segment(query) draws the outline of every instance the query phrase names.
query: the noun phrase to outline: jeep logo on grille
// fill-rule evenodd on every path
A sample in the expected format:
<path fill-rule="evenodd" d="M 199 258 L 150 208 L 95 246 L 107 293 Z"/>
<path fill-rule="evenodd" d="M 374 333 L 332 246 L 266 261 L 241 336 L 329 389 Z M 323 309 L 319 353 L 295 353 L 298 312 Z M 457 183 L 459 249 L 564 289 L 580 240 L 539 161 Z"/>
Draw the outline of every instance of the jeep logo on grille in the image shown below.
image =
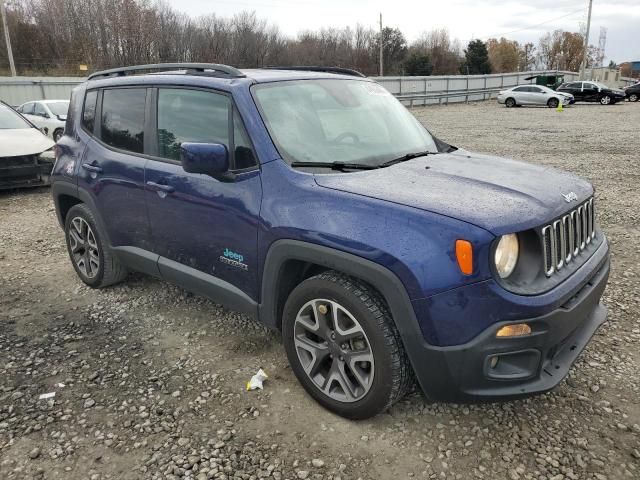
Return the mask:
<path fill-rule="evenodd" d="M 572 201 L 577 201 L 578 199 L 578 197 L 576 193 L 572 191 L 566 194 L 561 194 L 567 203 L 569 203 Z"/>

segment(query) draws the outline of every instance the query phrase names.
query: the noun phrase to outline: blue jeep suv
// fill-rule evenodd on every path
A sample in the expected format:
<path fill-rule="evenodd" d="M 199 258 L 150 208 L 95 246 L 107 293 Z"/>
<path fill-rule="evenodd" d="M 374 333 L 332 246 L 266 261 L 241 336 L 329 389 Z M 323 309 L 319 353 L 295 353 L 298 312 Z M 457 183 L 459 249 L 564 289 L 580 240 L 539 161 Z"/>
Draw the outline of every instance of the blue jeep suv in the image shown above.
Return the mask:
<path fill-rule="evenodd" d="M 71 262 L 83 282 L 98 289 L 123 280 L 129 270 L 147 273 L 208 297 L 280 331 L 293 372 L 310 395 L 327 408 L 347 418 L 367 418 L 387 409 L 417 382 L 428 398 L 446 401 L 471 401 L 521 397 L 553 389 L 564 376 L 606 317 L 606 308 L 599 303 L 609 275 L 608 242 L 596 223 L 593 185 L 577 177 L 557 170 L 465 151 L 434 137 L 387 90 L 356 72 L 341 69 L 299 68 L 244 70 L 217 64 L 164 64 L 129 67 L 96 73 L 73 91 L 64 135 L 57 144 L 52 191 L 59 222 L 64 229 Z"/>

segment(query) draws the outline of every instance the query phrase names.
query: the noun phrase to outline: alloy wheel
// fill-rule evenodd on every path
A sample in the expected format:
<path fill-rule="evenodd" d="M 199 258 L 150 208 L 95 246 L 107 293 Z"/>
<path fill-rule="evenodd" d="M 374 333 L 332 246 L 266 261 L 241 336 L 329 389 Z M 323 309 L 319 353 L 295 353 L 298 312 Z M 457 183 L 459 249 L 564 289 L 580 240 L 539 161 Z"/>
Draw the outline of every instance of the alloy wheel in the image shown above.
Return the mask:
<path fill-rule="evenodd" d="M 629 95 L 629 99 L 631 102 L 635 102 L 638 101 L 638 94 L 634 94 L 636 93 Z"/>
<path fill-rule="evenodd" d="M 294 325 L 294 343 L 298 358 L 305 372 L 317 388 L 333 400 L 350 403 L 357 401 L 364 397 L 371 388 L 374 377 L 374 358 L 371 345 L 364 330 L 359 322 L 345 307 L 334 301 L 323 299 L 314 299 L 302 306 L 296 317 Z"/>
<path fill-rule="evenodd" d="M 607 105 L 611 103 L 611 99 L 607 94 L 600 99 L 600 103 L 603 105 Z"/>
<path fill-rule="evenodd" d="M 76 266 L 80 272 L 88 278 L 94 278 L 98 273 L 100 265 L 100 260 L 99 249 L 94 232 L 86 220 L 81 217 L 74 217 L 70 224 L 68 234 L 71 256 Z"/>

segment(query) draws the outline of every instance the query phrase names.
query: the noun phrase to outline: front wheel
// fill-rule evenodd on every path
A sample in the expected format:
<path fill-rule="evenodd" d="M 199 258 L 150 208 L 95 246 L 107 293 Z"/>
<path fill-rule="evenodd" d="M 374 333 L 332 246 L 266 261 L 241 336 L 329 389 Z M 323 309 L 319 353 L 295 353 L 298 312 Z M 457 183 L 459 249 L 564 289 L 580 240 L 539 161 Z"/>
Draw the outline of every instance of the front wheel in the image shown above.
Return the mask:
<path fill-rule="evenodd" d="M 515 99 L 510 97 L 505 100 L 505 105 L 507 108 L 511 108 L 517 105 Z"/>
<path fill-rule="evenodd" d="M 552 98 L 548 100 L 547 104 L 549 108 L 557 108 L 559 104 L 559 100 L 555 98 Z"/>
<path fill-rule="evenodd" d="M 611 104 L 612 100 L 610 96 L 608 95 L 604 95 L 599 100 L 602 105 L 607 105 Z"/>
<path fill-rule="evenodd" d="M 639 98 L 638 94 L 634 93 L 633 93 L 629 95 L 629 101 L 632 102 L 637 102 Z"/>
<path fill-rule="evenodd" d="M 288 358 L 294 373 L 307 392 L 324 407 L 346 418 L 355 419 L 369 418 L 384 411 L 404 396 L 412 382 L 411 370 L 399 335 L 387 306 L 378 292 L 360 280 L 332 271 L 328 271 L 305 280 L 292 291 L 285 305 L 283 316 L 283 339 Z"/>

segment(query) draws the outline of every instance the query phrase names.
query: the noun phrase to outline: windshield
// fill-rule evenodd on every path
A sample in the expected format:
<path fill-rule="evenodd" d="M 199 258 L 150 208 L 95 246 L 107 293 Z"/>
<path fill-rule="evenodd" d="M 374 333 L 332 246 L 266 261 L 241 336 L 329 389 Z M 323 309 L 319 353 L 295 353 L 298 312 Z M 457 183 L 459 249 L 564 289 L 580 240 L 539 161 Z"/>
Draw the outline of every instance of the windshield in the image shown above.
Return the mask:
<path fill-rule="evenodd" d="M 280 153 L 287 162 L 342 162 L 355 164 L 378 165 L 409 153 L 420 152 L 438 152 L 433 138 L 408 110 L 385 89 L 376 83 L 363 81 L 323 79 L 319 80 L 288 81 L 257 85 L 252 90 L 267 127 Z"/>
<path fill-rule="evenodd" d="M 62 101 L 64 102 L 47 103 L 47 105 L 52 114 L 56 115 L 57 116 L 66 116 L 68 111 L 69 106 L 69 102 L 67 101 Z"/>
<path fill-rule="evenodd" d="M 0 129 L 21 129 L 32 128 L 21 116 L 11 109 L 4 105 L 0 104 Z"/>

